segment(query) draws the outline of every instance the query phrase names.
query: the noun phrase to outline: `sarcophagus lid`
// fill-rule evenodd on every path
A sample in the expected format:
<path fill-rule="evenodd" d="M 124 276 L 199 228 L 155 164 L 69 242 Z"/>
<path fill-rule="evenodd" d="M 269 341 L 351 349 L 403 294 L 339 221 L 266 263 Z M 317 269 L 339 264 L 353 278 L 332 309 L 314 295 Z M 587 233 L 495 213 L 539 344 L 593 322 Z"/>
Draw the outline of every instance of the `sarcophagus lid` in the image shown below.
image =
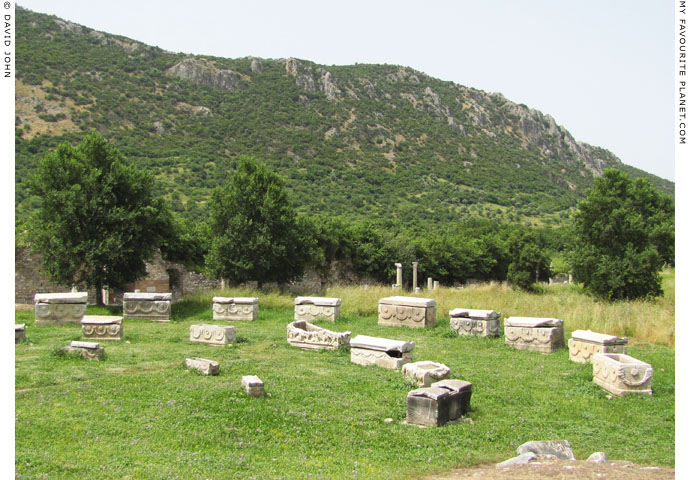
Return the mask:
<path fill-rule="evenodd" d="M 594 332 L 590 330 L 577 330 L 572 333 L 572 338 L 576 340 L 604 345 L 620 345 L 629 343 L 627 337 L 619 337 L 611 335 Z"/>
<path fill-rule="evenodd" d="M 388 339 L 362 335 L 358 335 L 350 340 L 350 346 L 354 348 L 360 348 L 370 350 L 386 352 L 391 351 L 395 351 L 403 353 L 411 351 L 414 349 L 415 343 Z"/>
<path fill-rule="evenodd" d="M 462 318 L 464 317 L 473 319 L 484 320 L 490 320 L 495 319 L 500 317 L 500 314 L 493 310 L 469 309 L 461 308 L 457 308 L 450 311 L 448 315 L 452 318 Z"/>
<path fill-rule="evenodd" d="M 123 317 L 119 316 L 111 316 L 91 315 L 87 315 L 81 320 L 81 324 L 106 325 L 121 324 Z"/>
<path fill-rule="evenodd" d="M 341 306 L 341 298 L 319 297 L 304 297 L 300 296 L 295 298 L 295 305 L 306 305 L 329 306 Z"/>
<path fill-rule="evenodd" d="M 137 300 L 160 301 L 171 301 L 172 297 L 172 293 L 152 292 L 128 292 L 123 295 L 123 300 Z"/>
<path fill-rule="evenodd" d="M 393 296 L 380 299 L 379 304 L 387 305 L 406 306 L 427 308 L 436 306 L 436 301 L 433 299 L 415 297 L 401 296 Z"/>
<path fill-rule="evenodd" d="M 88 292 L 66 292 L 64 293 L 37 293 L 34 298 L 35 303 L 58 304 L 86 304 L 88 299 Z"/>
<path fill-rule="evenodd" d="M 531 317 L 510 317 L 505 319 L 504 326 L 515 327 L 540 328 L 559 327 L 563 327 L 563 320 L 553 318 Z"/>
<path fill-rule="evenodd" d="M 75 341 L 71 341 L 70 343 L 70 347 L 77 348 L 83 348 L 92 350 L 93 349 L 97 349 L 101 348 L 99 343 L 91 342 Z"/>
<path fill-rule="evenodd" d="M 250 305 L 257 304 L 259 300 L 257 297 L 213 297 L 213 303 L 224 304 L 231 304 Z"/>

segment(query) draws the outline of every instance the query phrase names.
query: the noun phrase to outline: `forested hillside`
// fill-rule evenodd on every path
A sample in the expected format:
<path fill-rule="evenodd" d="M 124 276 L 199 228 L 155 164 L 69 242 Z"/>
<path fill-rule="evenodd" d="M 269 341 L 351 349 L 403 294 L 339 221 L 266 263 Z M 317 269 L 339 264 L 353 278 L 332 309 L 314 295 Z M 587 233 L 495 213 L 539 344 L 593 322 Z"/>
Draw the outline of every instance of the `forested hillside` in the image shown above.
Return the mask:
<path fill-rule="evenodd" d="M 606 167 L 618 168 L 649 179 L 664 192 L 673 194 L 674 184 L 623 164 L 612 152 L 578 142 L 548 115 L 514 103 L 502 96 L 436 79 L 406 67 L 389 65 L 321 66 L 305 60 L 244 58 L 232 59 L 177 54 L 17 7 L 16 140 L 16 207 L 19 220 L 35 207 L 37 201 L 29 196 L 24 183 L 42 156 L 62 141 L 79 142 L 92 128 L 101 131 L 130 161 L 154 173 L 158 180 L 157 193 L 166 197 L 173 209 L 189 219 L 205 218 L 210 192 L 230 176 L 242 155 L 252 155 L 286 178 L 290 199 L 300 213 L 318 213 L 354 219 L 387 218 L 413 229 L 482 217 L 502 222 L 558 226 Z"/>

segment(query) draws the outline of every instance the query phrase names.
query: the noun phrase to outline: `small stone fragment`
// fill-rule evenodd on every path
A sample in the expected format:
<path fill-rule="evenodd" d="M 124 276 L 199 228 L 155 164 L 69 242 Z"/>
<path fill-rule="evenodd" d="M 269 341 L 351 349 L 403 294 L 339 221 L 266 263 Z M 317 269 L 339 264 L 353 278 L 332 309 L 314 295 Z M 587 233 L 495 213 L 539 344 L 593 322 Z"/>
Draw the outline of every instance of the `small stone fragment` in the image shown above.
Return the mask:
<path fill-rule="evenodd" d="M 241 385 L 245 390 L 249 396 L 254 397 L 262 397 L 265 395 L 264 388 L 264 382 L 257 376 L 254 375 L 250 376 L 243 376 L 241 381 Z"/>
<path fill-rule="evenodd" d="M 560 459 L 571 460 L 575 459 L 570 443 L 566 440 L 560 440 L 556 441 L 533 441 L 527 442 L 520 446 L 517 450 L 518 455 L 531 452 L 537 455 L 553 455 Z"/>
<path fill-rule="evenodd" d="M 507 460 L 496 465 L 497 470 L 498 469 L 511 466 L 516 465 L 526 464 L 532 462 L 537 459 L 537 455 L 531 452 L 527 452 L 520 455 Z"/>
<path fill-rule="evenodd" d="M 211 360 L 195 357 L 192 358 L 186 358 L 185 363 L 186 367 L 190 369 L 194 369 L 198 371 L 204 375 L 219 375 L 219 363 Z"/>
<path fill-rule="evenodd" d="M 603 452 L 594 452 L 587 460 L 588 462 L 603 463 L 608 463 L 608 460 L 605 453 Z"/>

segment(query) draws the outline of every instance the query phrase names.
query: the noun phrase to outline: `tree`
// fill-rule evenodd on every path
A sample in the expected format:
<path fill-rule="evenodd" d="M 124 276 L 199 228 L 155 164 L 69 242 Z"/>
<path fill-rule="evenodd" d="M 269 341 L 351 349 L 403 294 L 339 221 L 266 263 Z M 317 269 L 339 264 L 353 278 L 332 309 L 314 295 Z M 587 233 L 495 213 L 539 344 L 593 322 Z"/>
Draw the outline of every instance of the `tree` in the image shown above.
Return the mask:
<path fill-rule="evenodd" d="M 44 157 L 29 181 L 30 192 L 40 198 L 40 206 L 30 221 L 29 236 L 33 250 L 42 253 L 44 268 L 55 283 L 93 287 L 99 292 L 103 286 L 121 288 L 146 274 L 145 262 L 160 244 L 169 222 L 169 217 L 163 203 L 152 195 L 153 179 L 147 172 L 136 169 L 97 132 L 93 130 L 76 148 L 66 141 Z M 102 297 L 97 294 L 97 303 L 102 304 Z"/>
<path fill-rule="evenodd" d="M 209 205 L 212 239 L 206 261 L 210 271 L 215 277 L 227 279 L 236 284 L 253 280 L 261 287 L 263 283 L 272 281 L 283 283 L 301 276 L 314 248 L 308 236 L 298 224 L 296 215 L 288 200 L 282 178 L 268 170 L 266 166 L 258 163 L 251 157 L 243 157 L 230 181 L 214 190 Z"/>
<path fill-rule="evenodd" d="M 574 241 L 568 256 L 575 278 L 583 283 L 586 289 L 598 296 L 609 299 L 632 299 L 662 295 L 660 271 L 665 263 L 674 264 L 674 207 L 671 197 L 659 194 L 647 180 L 639 178 L 632 182 L 628 175 L 617 170 L 607 169 L 602 177 L 595 179 L 594 185 L 587 193 L 587 197 L 579 203 L 573 219 Z"/>
<path fill-rule="evenodd" d="M 507 279 L 513 288 L 527 290 L 534 290 L 536 282 L 543 280 L 549 277 L 551 273 L 549 265 L 550 260 L 540 245 L 536 234 L 530 231 L 522 230 L 515 230 L 509 237 L 507 243 L 508 253 L 511 261 L 508 266 Z"/>

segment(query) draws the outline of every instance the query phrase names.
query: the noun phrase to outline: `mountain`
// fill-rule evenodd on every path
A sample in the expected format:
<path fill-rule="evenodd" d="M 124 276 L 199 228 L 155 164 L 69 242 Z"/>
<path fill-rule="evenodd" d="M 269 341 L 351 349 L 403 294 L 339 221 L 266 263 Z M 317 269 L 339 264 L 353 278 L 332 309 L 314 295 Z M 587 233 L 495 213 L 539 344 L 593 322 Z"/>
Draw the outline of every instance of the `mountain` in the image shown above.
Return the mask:
<path fill-rule="evenodd" d="M 613 153 L 578 141 L 552 117 L 496 94 L 444 81 L 406 67 L 391 65 L 322 66 L 302 59 L 221 58 L 173 53 L 132 40 L 17 7 L 16 65 L 16 208 L 19 219 L 36 207 L 36 199 L 29 197 L 24 183 L 39 159 L 62 141 L 78 142 L 90 129 L 98 129 L 129 159 L 157 176 L 159 193 L 169 200 L 173 209 L 191 218 L 203 218 L 210 191 L 228 178 L 241 155 L 252 155 L 286 178 L 292 202 L 300 212 L 360 217 L 396 219 L 406 224 L 422 226 L 477 217 L 533 224 L 558 224 L 567 218 L 595 177 L 611 166 L 627 171 L 634 177 L 644 177 L 672 196 L 675 184 L 623 164 Z"/>

